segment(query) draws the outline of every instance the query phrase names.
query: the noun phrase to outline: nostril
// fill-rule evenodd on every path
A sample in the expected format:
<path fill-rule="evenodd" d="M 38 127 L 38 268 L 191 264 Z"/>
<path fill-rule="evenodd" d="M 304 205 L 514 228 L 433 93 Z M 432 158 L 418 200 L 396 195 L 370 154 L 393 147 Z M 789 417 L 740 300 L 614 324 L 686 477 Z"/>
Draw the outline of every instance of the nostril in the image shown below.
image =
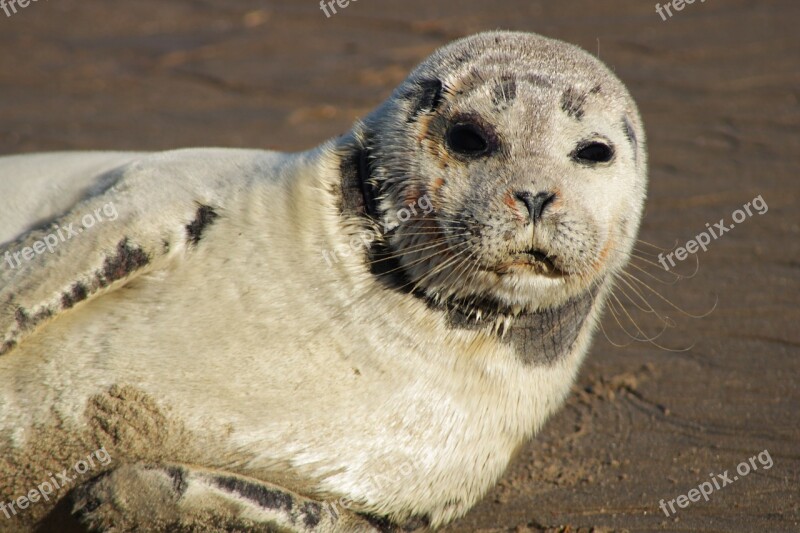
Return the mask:
<path fill-rule="evenodd" d="M 527 191 L 522 191 L 515 193 L 515 197 L 525 205 L 529 213 L 529 217 L 534 224 L 539 221 L 546 207 L 554 201 L 556 196 L 554 193 L 548 192 L 541 192 L 534 194 Z"/>

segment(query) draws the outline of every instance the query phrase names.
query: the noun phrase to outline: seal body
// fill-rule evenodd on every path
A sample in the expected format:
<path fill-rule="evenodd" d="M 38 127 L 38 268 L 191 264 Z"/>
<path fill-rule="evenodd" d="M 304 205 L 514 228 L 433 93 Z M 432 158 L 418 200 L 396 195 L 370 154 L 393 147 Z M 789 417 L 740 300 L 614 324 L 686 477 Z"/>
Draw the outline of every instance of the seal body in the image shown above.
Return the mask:
<path fill-rule="evenodd" d="M 82 484 L 129 465 L 184 465 L 167 470 L 177 503 L 197 494 L 191 483 L 211 489 L 198 502 L 181 509 L 193 522 L 171 516 L 175 508 L 146 499 L 157 528 L 176 523 L 211 524 L 231 516 L 258 523 L 257 511 L 236 511 L 222 496 L 294 513 L 283 526 L 300 530 L 346 530 L 344 514 L 355 512 L 390 523 L 438 526 L 464 514 L 500 477 L 514 453 L 562 402 L 586 352 L 604 298 L 627 258 L 638 225 L 645 188 L 643 134 L 636 110 L 619 82 L 594 60 L 569 45 L 526 34 L 489 33 L 455 43 L 422 64 L 385 104 L 346 135 L 305 153 L 287 154 L 252 150 L 194 149 L 160 153 L 64 153 L 0 158 L 2 200 L 0 294 L 0 495 L 7 504 L 99 448 L 111 458 L 50 497 L 0 517 L 0 529 L 31 527 Z M 81 510 L 87 524 L 113 526 L 101 496 L 132 484 L 107 474 Z M 267 483 L 305 500 L 301 509 L 253 488 L 241 479 Z M 564 74 L 555 69 L 553 57 L 574 69 Z"/>

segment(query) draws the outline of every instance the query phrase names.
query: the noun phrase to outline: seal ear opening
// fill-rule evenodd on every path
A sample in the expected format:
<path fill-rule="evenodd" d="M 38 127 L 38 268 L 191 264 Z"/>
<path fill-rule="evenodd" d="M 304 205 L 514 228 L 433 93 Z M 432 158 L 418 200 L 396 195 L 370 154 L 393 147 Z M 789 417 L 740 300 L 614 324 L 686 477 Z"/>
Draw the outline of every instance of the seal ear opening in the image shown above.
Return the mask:
<path fill-rule="evenodd" d="M 408 121 L 412 122 L 417 119 L 420 115 L 435 111 L 441 103 L 442 99 L 443 85 L 440 79 L 434 78 L 428 78 L 417 81 L 402 94 L 402 98 L 411 101 Z"/>

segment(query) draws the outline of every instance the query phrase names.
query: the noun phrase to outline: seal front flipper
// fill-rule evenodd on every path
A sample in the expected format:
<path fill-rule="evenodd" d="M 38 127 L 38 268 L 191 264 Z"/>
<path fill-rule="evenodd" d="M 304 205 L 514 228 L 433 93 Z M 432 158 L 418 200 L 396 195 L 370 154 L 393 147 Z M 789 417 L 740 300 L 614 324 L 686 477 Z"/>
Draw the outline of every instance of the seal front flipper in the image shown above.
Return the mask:
<path fill-rule="evenodd" d="M 139 276 L 162 268 L 194 247 L 219 216 L 214 189 L 199 182 L 197 175 L 178 180 L 180 156 L 145 155 L 115 170 L 96 176 L 95 186 L 80 200 L 45 224 L 23 232 L 12 241 L 0 245 L 0 356 L 9 353 L 26 338 L 61 314 L 127 284 Z M 42 201 L 47 202 L 52 191 L 44 191 Z M 51 169 L 55 174 L 58 169 L 52 166 L 39 171 L 45 174 Z M 24 190 L 24 183 L 19 183 L 20 195 Z M 2 225 L 14 223 L 1 218 Z M 0 165 L 0 173 L 9 170 Z M 69 154 L 73 158 L 81 154 Z"/>
<path fill-rule="evenodd" d="M 379 532 L 369 521 L 333 503 L 313 500 L 271 484 L 233 474 L 178 465 L 155 465 L 135 464 L 122 466 L 80 486 L 72 493 L 73 513 L 83 525 L 94 531 L 265 531 L 284 531 L 300 533 L 321 532 Z"/>

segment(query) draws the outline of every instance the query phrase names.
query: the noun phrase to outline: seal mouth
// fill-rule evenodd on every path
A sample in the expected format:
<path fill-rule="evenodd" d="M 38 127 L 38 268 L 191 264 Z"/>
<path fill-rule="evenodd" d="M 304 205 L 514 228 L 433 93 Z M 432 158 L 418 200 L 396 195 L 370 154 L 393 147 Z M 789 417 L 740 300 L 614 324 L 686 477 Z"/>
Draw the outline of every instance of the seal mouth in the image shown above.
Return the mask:
<path fill-rule="evenodd" d="M 507 266 L 510 267 L 514 266 L 519 267 L 529 268 L 533 270 L 537 273 L 551 277 L 564 277 L 568 275 L 555 265 L 556 256 L 550 255 L 540 249 L 532 248 L 528 250 L 514 254 Z"/>

